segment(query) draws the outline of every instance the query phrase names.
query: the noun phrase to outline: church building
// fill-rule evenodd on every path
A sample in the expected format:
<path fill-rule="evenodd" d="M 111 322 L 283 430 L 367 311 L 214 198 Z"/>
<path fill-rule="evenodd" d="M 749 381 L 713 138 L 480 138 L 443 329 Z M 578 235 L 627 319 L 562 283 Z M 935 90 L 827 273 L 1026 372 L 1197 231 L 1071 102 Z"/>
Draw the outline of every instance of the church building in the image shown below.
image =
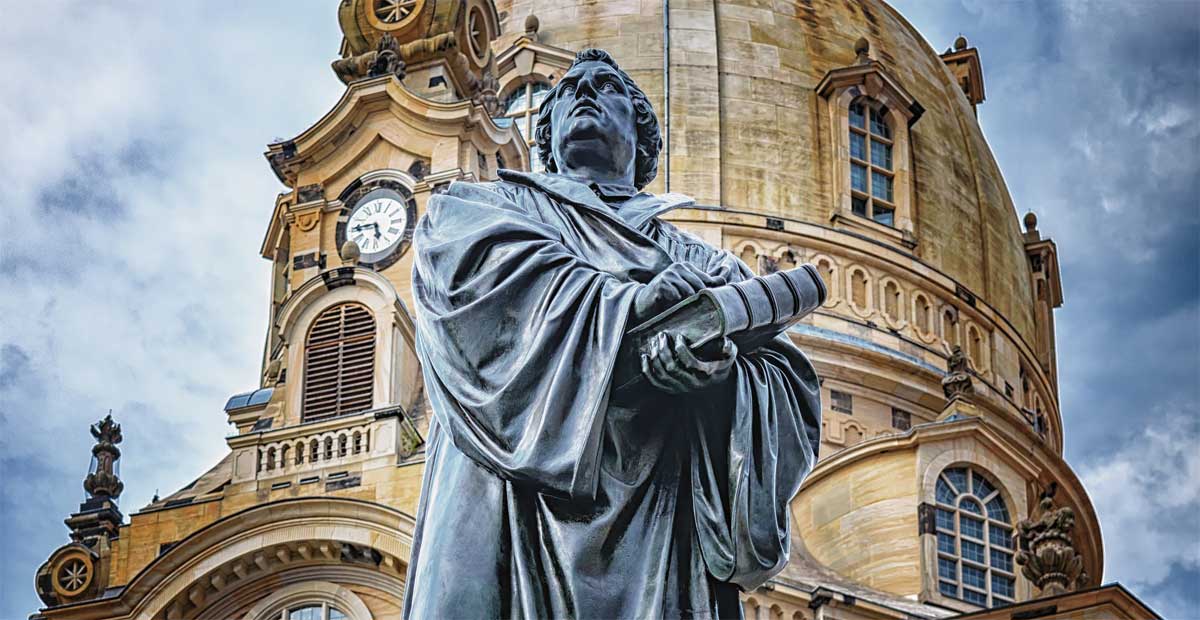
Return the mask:
<path fill-rule="evenodd" d="M 736 254 L 760 275 L 812 262 L 825 278 L 829 298 L 788 334 L 813 362 L 823 383 L 820 460 L 792 502 L 791 563 L 765 586 L 741 595 L 747 620 L 1148 619 L 1159 616 L 1119 584 L 1103 585 L 1104 551 L 1099 523 L 1087 492 L 1064 459 L 1053 311 L 1064 303 L 1055 242 L 1039 229 L 1030 205 L 1014 205 L 975 114 L 985 102 L 984 55 L 961 36 L 938 52 L 893 8 L 878 0 L 333 0 L 326 9 L 344 33 L 338 50 L 329 42 L 332 70 L 346 87 L 338 103 L 299 135 L 266 146 L 263 174 L 273 173 L 286 189 L 275 200 L 258 253 L 273 266 L 260 377 L 245 377 L 245 390 L 197 415 L 225 415 L 231 427 L 225 456 L 185 487 L 141 507 L 120 506 L 119 460 L 120 412 L 97 423 L 86 501 L 66 519 L 70 535 L 32 577 L 43 606 L 36 620 L 379 620 L 400 618 L 431 415 L 414 346 L 411 234 L 430 197 L 454 182 L 496 180 L 498 168 L 541 171 L 531 131 L 540 102 L 584 47 L 607 49 L 645 91 L 659 116 L 664 142 L 658 177 L 646 190 L 690 194 L 697 203 L 666 215 L 675 225 Z"/>

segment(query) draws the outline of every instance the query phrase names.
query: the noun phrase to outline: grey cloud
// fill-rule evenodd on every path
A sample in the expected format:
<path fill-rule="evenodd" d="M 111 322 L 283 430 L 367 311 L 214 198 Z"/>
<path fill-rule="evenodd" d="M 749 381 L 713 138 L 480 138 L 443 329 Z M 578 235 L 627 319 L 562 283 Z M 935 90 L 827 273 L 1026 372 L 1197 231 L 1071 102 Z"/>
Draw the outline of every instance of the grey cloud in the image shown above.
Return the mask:
<path fill-rule="evenodd" d="M 1056 240 L 1060 252 L 1065 304 L 1057 313 L 1060 383 L 1068 461 L 1081 471 L 1096 504 L 1108 546 L 1106 581 L 1121 580 L 1169 616 L 1197 606 L 1186 577 L 1195 575 L 1200 554 L 1193 543 L 1200 498 L 1187 493 L 1178 507 L 1163 503 L 1180 492 L 1162 485 L 1194 485 L 1174 450 L 1200 445 L 1195 419 L 1200 415 L 1200 248 L 1200 71 L 1200 6 L 1192 2 L 921 2 L 897 2 L 897 8 L 936 43 L 945 43 L 961 31 L 981 50 L 988 95 L 979 114 L 1019 211 L 1036 210 L 1042 232 Z M 1171 442 L 1159 441 L 1164 428 L 1176 435 Z M 1122 485 L 1103 484 L 1115 476 Z"/>
<path fill-rule="evenodd" d="M 329 109 L 342 91 L 328 67 L 339 41 L 334 10 L 326 4 L 207 3 L 143 5 L 137 9 L 85 2 L 64 2 L 6 12 L 0 30 L 0 136 L 0 186 L 7 190 L 0 204 L 0 267 L 8 281 L 0 303 L 0 418 L 0 507 L 19 546 L 0 568 L 0 617 L 23 617 L 38 605 L 30 584 L 37 565 L 67 537 L 59 521 L 78 505 L 90 447 L 87 427 L 111 407 L 125 429 L 123 465 L 126 513 L 147 502 L 156 487 L 166 493 L 188 483 L 221 456 L 226 425 L 220 408 L 228 394 L 254 386 L 266 314 L 267 268 L 255 255 L 278 186 L 260 154 L 273 136 L 294 136 Z M 979 114 L 1020 211 L 1037 210 L 1043 232 L 1056 239 L 1062 255 L 1067 304 L 1058 314 L 1062 394 L 1070 462 L 1089 475 L 1150 467 L 1137 459 L 1143 429 L 1161 426 L 1170 415 L 1198 416 L 1200 339 L 1200 218 L 1198 214 L 1200 9 L 1192 2 L 1075 3 L 912 0 L 895 4 L 941 51 L 962 31 L 981 50 L 989 95 Z M 1108 579 L 1132 580 L 1136 544 L 1176 544 L 1186 511 L 1200 512 L 1200 505 L 1165 506 L 1161 515 L 1121 512 L 1105 486 L 1093 490 L 1110 548 Z M 1165 612 L 1197 603 L 1185 589 L 1197 567 L 1172 554 L 1158 580 L 1140 582 L 1137 591 Z M 71 225 L 55 232 L 35 226 L 37 209 L 50 196 L 78 194 L 58 211 Z M 56 23 L 79 24 L 72 37 L 62 37 Z M 99 198 L 89 194 L 88 183 L 106 183 Z M 73 62 L 30 62 L 31 58 L 65 58 Z M 1135 544 L 1111 543 L 1115 531 Z"/>

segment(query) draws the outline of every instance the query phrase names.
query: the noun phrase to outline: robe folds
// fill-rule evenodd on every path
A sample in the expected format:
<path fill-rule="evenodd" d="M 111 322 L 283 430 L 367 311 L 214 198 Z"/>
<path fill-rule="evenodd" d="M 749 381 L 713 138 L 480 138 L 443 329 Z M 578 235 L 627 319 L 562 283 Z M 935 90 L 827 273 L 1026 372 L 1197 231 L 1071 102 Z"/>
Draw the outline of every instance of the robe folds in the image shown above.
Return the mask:
<path fill-rule="evenodd" d="M 783 569 L 789 555 L 789 501 L 815 462 L 820 430 L 819 385 L 813 365 L 784 335 L 753 351 L 741 351 L 728 380 L 699 392 L 674 397 L 646 386 L 635 392 L 612 393 L 611 376 L 637 290 L 673 262 L 688 262 L 729 283 L 753 276 L 731 253 L 715 248 L 657 218 L 665 211 L 692 203 L 683 196 L 639 194 L 615 208 L 604 203 L 584 184 L 563 176 L 502 171 L 502 181 L 478 184 L 456 183 L 432 198 L 415 231 L 414 291 L 418 349 L 432 411 L 423 483 L 404 605 L 406 618 L 614 618 L 741 617 L 738 589 L 753 589 Z"/>

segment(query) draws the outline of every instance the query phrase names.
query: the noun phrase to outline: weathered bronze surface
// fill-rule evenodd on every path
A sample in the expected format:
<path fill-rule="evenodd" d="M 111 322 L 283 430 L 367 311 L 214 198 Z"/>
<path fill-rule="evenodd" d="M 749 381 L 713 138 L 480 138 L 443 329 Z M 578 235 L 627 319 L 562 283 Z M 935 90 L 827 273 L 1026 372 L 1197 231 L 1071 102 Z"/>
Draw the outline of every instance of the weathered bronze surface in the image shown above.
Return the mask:
<path fill-rule="evenodd" d="M 687 197 L 639 192 L 656 175 L 660 136 L 654 111 L 641 91 L 605 52 L 587 49 L 555 86 L 540 109 L 535 136 L 548 174 L 502 171 L 500 183 L 456 184 L 432 199 L 416 229 L 413 283 L 419 351 L 434 415 L 404 605 L 406 618 L 491 617 L 740 617 L 738 590 L 756 588 L 785 567 L 789 551 L 789 501 L 815 462 L 820 430 L 819 382 L 812 365 L 781 331 L 824 299 L 815 271 L 799 270 L 788 283 L 742 285 L 796 287 L 793 302 L 769 296 L 744 307 L 773 308 L 774 315 L 745 317 L 764 337 L 739 339 L 730 305 L 676 316 L 678 333 L 634 329 L 698 294 L 755 277 L 743 262 L 658 218 L 663 212 L 692 203 Z M 687 316 L 719 324 L 713 343 L 695 348 L 681 336 L 691 327 Z M 631 372 L 641 379 L 630 389 L 617 390 L 616 376 Z"/>

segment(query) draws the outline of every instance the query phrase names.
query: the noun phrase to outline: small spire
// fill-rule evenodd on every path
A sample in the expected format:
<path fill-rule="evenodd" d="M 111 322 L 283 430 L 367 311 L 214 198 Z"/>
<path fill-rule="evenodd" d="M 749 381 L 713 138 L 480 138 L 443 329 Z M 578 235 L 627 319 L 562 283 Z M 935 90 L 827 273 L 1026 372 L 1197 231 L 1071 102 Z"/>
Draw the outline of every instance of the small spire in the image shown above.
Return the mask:
<path fill-rule="evenodd" d="M 524 25 L 525 31 L 525 36 L 533 40 L 537 40 L 537 37 L 540 26 L 540 20 L 535 14 L 529 14 L 525 19 Z"/>
<path fill-rule="evenodd" d="M 954 42 L 954 51 L 962 51 L 968 47 L 968 40 L 960 33 Z"/>

